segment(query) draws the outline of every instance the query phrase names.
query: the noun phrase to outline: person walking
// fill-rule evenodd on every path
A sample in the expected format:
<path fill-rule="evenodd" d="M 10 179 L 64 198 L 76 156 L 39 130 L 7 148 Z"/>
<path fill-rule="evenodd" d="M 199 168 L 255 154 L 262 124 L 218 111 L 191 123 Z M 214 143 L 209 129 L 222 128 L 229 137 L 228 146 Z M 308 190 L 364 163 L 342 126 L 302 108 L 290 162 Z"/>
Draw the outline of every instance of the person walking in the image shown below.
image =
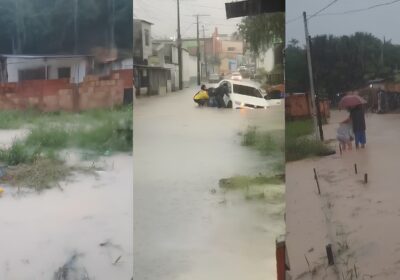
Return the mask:
<path fill-rule="evenodd" d="M 341 121 L 342 124 L 349 123 L 351 122 L 354 134 L 355 145 L 356 149 L 363 148 L 365 148 L 366 142 L 366 131 L 365 114 L 363 106 L 361 104 L 356 106 L 348 108 L 349 113 L 350 113 L 348 118 L 342 122 Z"/>

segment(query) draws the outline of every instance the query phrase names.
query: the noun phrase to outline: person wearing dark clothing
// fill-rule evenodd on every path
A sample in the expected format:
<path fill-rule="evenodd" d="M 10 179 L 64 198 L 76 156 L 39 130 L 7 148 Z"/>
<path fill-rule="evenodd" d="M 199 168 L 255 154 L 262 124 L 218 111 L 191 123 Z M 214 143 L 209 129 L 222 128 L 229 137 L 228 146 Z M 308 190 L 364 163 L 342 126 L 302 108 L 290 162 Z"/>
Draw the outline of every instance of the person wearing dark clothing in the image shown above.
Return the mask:
<path fill-rule="evenodd" d="M 224 85 L 221 85 L 215 89 L 215 95 L 217 103 L 218 108 L 225 108 L 226 106 L 223 98 L 226 93 L 227 96 L 229 92 L 228 85 L 226 84 L 222 84 Z"/>
<path fill-rule="evenodd" d="M 355 139 L 355 144 L 357 149 L 361 143 L 361 148 L 364 148 L 366 143 L 366 135 L 365 131 L 366 131 L 365 117 L 364 110 L 362 106 L 363 105 L 359 105 L 355 107 L 350 109 L 350 118 L 352 123 Z"/>
<path fill-rule="evenodd" d="M 366 132 L 365 116 L 364 109 L 362 105 L 361 105 L 356 106 L 351 108 L 347 108 L 350 114 L 348 118 L 342 122 L 341 121 L 342 124 L 346 123 L 350 123 L 352 127 L 352 129 L 354 133 L 355 144 L 357 149 L 359 148 L 361 143 L 361 148 L 365 148 L 366 140 L 366 135 L 365 130 Z"/>

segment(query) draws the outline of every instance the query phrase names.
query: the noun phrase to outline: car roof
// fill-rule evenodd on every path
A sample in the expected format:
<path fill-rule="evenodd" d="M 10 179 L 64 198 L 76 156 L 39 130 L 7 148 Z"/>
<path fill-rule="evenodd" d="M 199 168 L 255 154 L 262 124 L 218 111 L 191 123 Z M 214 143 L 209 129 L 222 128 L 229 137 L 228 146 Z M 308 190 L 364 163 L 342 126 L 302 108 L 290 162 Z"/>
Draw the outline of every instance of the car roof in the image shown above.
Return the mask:
<path fill-rule="evenodd" d="M 233 84 L 241 85 L 246 86 L 254 87 L 257 88 L 261 88 L 261 84 L 257 82 L 248 80 L 242 81 L 244 80 L 239 81 L 230 79 L 223 79 L 220 83 L 227 81 Z"/>

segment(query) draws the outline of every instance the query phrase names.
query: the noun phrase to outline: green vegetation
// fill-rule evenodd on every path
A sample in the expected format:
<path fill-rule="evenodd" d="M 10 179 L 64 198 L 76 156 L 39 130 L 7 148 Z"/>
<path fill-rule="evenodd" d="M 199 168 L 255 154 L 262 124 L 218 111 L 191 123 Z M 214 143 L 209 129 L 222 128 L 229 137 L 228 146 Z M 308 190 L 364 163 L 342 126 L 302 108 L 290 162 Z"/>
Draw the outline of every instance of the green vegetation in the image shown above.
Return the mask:
<path fill-rule="evenodd" d="M 285 18 L 284 13 L 273 13 L 271 14 L 267 14 L 252 16 L 244 17 L 239 25 L 239 32 L 242 37 L 248 42 L 250 46 L 250 50 L 257 55 L 262 52 L 274 45 L 274 43 L 280 43 L 284 42 L 285 38 Z"/>
<path fill-rule="evenodd" d="M 90 153 L 94 156 L 110 154 L 114 152 L 132 152 L 132 115 L 132 106 L 120 108 L 116 110 L 97 110 L 85 112 L 80 114 L 66 113 L 48 113 L 42 114 L 33 111 L 25 112 L 8 112 L 15 118 L 10 118 L 6 121 L 1 122 L 2 128 L 20 128 L 24 127 L 30 130 L 26 138 L 14 141 L 8 149 L 0 149 L 0 162 L 7 165 L 6 175 L 2 180 L 12 184 L 20 184 L 37 189 L 46 188 L 58 181 L 66 178 L 74 171 L 82 171 L 81 167 L 72 168 L 67 166 L 60 156 L 61 151 L 67 149 L 78 149 L 85 153 Z"/>
<path fill-rule="evenodd" d="M 268 177 L 260 175 L 255 177 L 243 176 L 232 176 L 234 177 L 220 179 L 219 184 L 220 188 L 231 189 L 237 189 L 246 188 L 250 186 L 251 185 L 257 185 L 274 184 L 276 185 L 283 184 L 283 180 L 281 176 L 276 176 Z"/>
<path fill-rule="evenodd" d="M 302 159 L 309 157 L 327 155 L 332 153 L 331 148 L 322 142 L 312 138 L 310 138 L 310 135 L 313 131 L 313 125 L 311 120 L 298 120 L 300 121 L 286 122 L 285 136 L 286 148 L 285 146 L 286 161 L 294 161 Z"/>
<path fill-rule="evenodd" d="M 57 159 L 37 156 L 31 163 L 23 163 L 8 168 L 5 176 L 0 179 L 0 182 L 4 182 L 14 186 L 21 186 L 35 189 L 37 191 L 41 191 L 55 186 L 59 186 L 58 182 L 65 180 L 75 172 L 91 173 L 93 174 L 96 169 L 95 167 L 67 166 L 64 161 Z"/>
<path fill-rule="evenodd" d="M 312 38 L 313 71 L 314 75 L 316 91 L 322 95 L 326 95 L 332 100 L 334 100 L 336 93 L 357 89 L 366 85 L 369 80 L 379 78 L 391 79 L 396 75 L 398 66 L 400 63 L 400 45 L 394 44 L 390 41 L 384 41 L 368 33 L 358 32 L 351 35 L 336 36 L 330 35 L 319 35 Z M 300 46 L 298 41 L 292 39 L 285 51 L 286 89 L 287 92 L 308 92 L 309 86 L 306 53 L 304 47 Z"/>
<path fill-rule="evenodd" d="M 284 174 L 284 161 L 283 157 L 284 151 L 284 142 L 283 131 L 261 131 L 253 126 L 249 126 L 245 133 L 241 134 L 242 136 L 242 140 L 241 144 L 244 146 L 251 147 L 259 151 L 262 155 L 269 156 L 273 157 L 275 161 L 273 168 L 273 172 L 277 174 Z"/>
<path fill-rule="evenodd" d="M 245 176 L 236 176 L 228 178 L 221 179 L 219 182 L 219 186 L 224 189 L 229 190 L 238 190 L 243 191 L 246 199 L 249 200 L 262 200 L 272 204 L 278 204 L 284 202 L 284 188 L 283 186 L 284 182 L 282 176 L 276 176 L 268 177 L 260 175 L 255 177 Z"/>
<path fill-rule="evenodd" d="M 253 126 L 249 126 L 244 134 L 243 133 L 242 145 L 252 147 L 260 151 L 262 154 L 267 155 L 278 153 L 283 153 L 284 145 L 283 131 L 275 131 L 269 132 L 261 131 L 257 130 L 257 128 Z"/>
<path fill-rule="evenodd" d="M 91 53 L 92 48 L 97 47 L 107 48 L 112 45 L 123 51 L 132 52 L 133 36 L 133 29 L 126 26 L 132 27 L 132 0 L 113 1 L 105 0 L 66 1 L 55 0 L 1 0 L 0 6 L 0 53 L 33 54 L 70 54 L 75 53 L 75 39 L 77 39 L 76 53 Z"/>

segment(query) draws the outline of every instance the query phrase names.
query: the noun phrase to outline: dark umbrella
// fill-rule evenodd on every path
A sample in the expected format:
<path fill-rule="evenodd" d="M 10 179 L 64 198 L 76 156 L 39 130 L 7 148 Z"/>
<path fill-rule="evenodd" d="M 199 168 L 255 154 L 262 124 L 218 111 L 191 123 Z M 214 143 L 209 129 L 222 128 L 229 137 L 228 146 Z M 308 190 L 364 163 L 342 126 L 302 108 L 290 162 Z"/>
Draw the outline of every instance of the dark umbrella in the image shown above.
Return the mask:
<path fill-rule="evenodd" d="M 339 108 L 349 108 L 364 104 L 366 104 L 367 103 L 365 99 L 364 99 L 358 95 L 346 95 L 340 100 L 339 104 Z"/>

